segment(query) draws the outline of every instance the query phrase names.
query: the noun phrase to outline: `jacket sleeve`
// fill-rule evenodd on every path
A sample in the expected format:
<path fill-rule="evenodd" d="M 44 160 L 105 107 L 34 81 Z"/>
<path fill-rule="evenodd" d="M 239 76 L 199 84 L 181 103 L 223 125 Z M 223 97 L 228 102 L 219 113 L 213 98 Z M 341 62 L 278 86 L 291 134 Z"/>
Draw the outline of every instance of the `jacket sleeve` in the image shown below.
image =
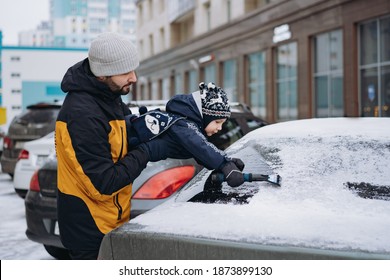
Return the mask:
<path fill-rule="evenodd" d="M 111 143 L 110 134 L 112 131 L 112 127 L 94 112 L 84 112 L 82 116 L 76 114 L 70 118 L 67 127 L 75 157 L 77 162 L 75 168 L 79 164 L 82 169 L 77 172 L 81 172 L 80 176 L 86 175 L 89 179 L 98 193 L 111 195 L 134 181 L 146 166 L 149 159 L 147 152 L 141 147 L 139 147 L 127 152 L 127 140 L 125 136 L 126 129 L 124 120 L 119 120 L 121 128 L 122 135 L 116 138 L 115 143 Z M 111 144 L 122 145 L 120 154 L 113 156 L 111 148 Z"/>
<path fill-rule="evenodd" d="M 200 164 L 211 170 L 214 169 L 219 169 L 227 160 L 225 152 L 217 148 L 215 145 L 208 141 L 206 137 L 201 133 L 194 123 L 184 120 L 180 120 L 174 125 L 169 129 L 169 133 L 175 141 L 194 157 L 195 160 Z"/>

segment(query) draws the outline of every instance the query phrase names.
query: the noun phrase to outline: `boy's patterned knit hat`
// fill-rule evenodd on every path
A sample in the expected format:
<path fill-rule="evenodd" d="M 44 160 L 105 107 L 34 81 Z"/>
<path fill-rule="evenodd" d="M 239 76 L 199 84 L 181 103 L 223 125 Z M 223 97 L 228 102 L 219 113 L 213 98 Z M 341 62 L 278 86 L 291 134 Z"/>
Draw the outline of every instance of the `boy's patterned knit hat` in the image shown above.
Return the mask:
<path fill-rule="evenodd" d="M 226 92 L 221 88 L 216 86 L 215 84 L 211 82 L 206 86 L 204 82 L 200 82 L 199 86 L 202 105 L 203 123 L 204 127 L 207 127 L 208 124 L 214 120 L 220 119 L 229 118 L 231 114 L 228 100 Z"/>

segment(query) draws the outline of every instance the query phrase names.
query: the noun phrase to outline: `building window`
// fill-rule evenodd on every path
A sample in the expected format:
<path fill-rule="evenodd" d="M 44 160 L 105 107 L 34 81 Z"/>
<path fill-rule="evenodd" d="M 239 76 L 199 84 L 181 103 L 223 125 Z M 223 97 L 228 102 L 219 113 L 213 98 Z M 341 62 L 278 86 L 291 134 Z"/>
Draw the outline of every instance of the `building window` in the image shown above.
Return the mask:
<path fill-rule="evenodd" d="M 159 82 L 156 81 L 152 82 L 152 87 L 151 98 L 152 100 L 156 100 L 159 99 L 158 84 L 158 83 Z"/>
<path fill-rule="evenodd" d="M 148 82 L 148 86 L 147 95 L 146 99 L 151 99 L 152 93 L 152 81 L 149 80 Z"/>
<path fill-rule="evenodd" d="M 164 78 L 162 84 L 162 99 L 165 100 L 169 99 L 170 97 L 170 78 L 168 77 L 166 78 Z"/>
<path fill-rule="evenodd" d="M 223 63 L 223 87 L 225 91 L 227 94 L 229 101 L 233 102 L 237 102 L 238 101 L 237 90 L 237 84 L 236 80 L 237 74 L 237 66 L 236 61 L 237 60 L 233 59 L 232 60 L 228 60 Z"/>
<path fill-rule="evenodd" d="M 360 54 L 359 71 L 360 77 L 359 81 L 361 106 L 362 110 L 362 116 L 369 117 L 390 117 L 390 42 L 390 17 L 386 17 L 359 25 L 359 50 Z"/>
<path fill-rule="evenodd" d="M 204 13 L 206 16 L 205 22 L 206 26 L 205 25 L 206 31 L 206 32 L 211 30 L 211 11 L 210 4 L 211 3 L 207 2 L 203 4 L 204 8 Z"/>
<path fill-rule="evenodd" d="M 227 0 L 226 2 L 227 16 L 227 21 L 230 22 L 232 18 L 231 9 L 232 4 L 231 6 L 231 0 Z"/>
<path fill-rule="evenodd" d="M 297 88 L 297 45 L 296 41 L 291 43 L 287 44 L 277 47 L 276 52 L 276 72 L 277 80 L 276 78 L 277 101 L 277 114 L 278 120 L 284 120 L 297 119 L 298 115 Z"/>
<path fill-rule="evenodd" d="M 266 115 L 266 80 L 265 74 L 266 70 L 265 61 L 265 52 L 259 52 L 252 54 L 248 55 L 248 89 L 250 100 L 250 106 L 254 114 L 258 116 L 265 117 Z"/>
<path fill-rule="evenodd" d="M 158 10 L 161 15 L 164 11 L 165 9 L 165 4 L 164 2 L 166 1 L 159 1 L 157 2 L 158 6 Z"/>
<path fill-rule="evenodd" d="M 191 93 L 196 91 L 199 90 L 199 82 L 197 72 L 196 70 L 191 70 L 187 72 L 186 79 L 186 92 Z"/>
<path fill-rule="evenodd" d="M 216 69 L 215 64 L 210 64 L 204 67 L 204 79 L 203 81 L 207 84 L 208 82 L 212 82 L 217 83 L 216 78 Z"/>
<path fill-rule="evenodd" d="M 21 92 L 21 90 L 19 89 L 12 89 L 11 92 L 13 94 L 20 94 Z"/>
<path fill-rule="evenodd" d="M 20 57 L 18 56 L 13 56 L 9 59 L 12 61 L 20 61 Z"/>
<path fill-rule="evenodd" d="M 138 3 L 138 9 L 137 22 L 140 28 L 143 24 L 143 5 L 141 1 L 139 5 Z"/>
<path fill-rule="evenodd" d="M 150 20 L 153 19 L 153 1 L 151 0 L 147 1 L 150 3 L 148 3 L 149 13 L 149 17 L 148 17 Z"/>
<path fill-rule="evenodd" d="M 159 31 L 160 36 L 160 40 L 159 44 L 160 42 L 159 46 L 160 44 L 160 50 L 161 52 L 165 50 L 166 46 L 165 37 L 165 31 L 163 27 L 161 28 L 160 29 L 160 33 Z"/>
<path fill-rule="evenodd" d="M 140 100 L 145 99 L 146 99 L 146 91 L 145 87 L 146 88 L 144 84 L 141 84 L 140 87 L 140 95 L 136 97 L 138 98 L 136 99 L 142 99 Z"/>
<path fill-rule="evenodd" d="M 20 77 L 20 73 L 11 73 L 11 77 L 14 78 L 19 78 Z"/>
<path fill-rule="evenodd" d="M 145 57 L 144 48 L 144 44 L 143 40 L 140 40 L 139 42 L 140 58 L 140 59 L 144 59 Z"/>
<path fill-rule="evenodd" d="M 314 71 L 313 75 L 316 114 L 316 117 L 339 117 L 344 115 L 343 88 L 343 53 L 342 30 L 337 30 L 332 32 L 321 34 L 313 38 L 314 50 Z"/>
<path fill-rule="evenodd" d="M 181 73 L 177 73 L 175 76 L 174 83 L 174 94 L 182 94 L 183 92 L 183 82 L 182 75 Z"/>
<path fill-rule="evenodd" d="M 149 43 L 150 53 L 149 51 L 150 56 L 154 55 L 154 45 L 153 34 L 150 34 L 149 37 Z"/>

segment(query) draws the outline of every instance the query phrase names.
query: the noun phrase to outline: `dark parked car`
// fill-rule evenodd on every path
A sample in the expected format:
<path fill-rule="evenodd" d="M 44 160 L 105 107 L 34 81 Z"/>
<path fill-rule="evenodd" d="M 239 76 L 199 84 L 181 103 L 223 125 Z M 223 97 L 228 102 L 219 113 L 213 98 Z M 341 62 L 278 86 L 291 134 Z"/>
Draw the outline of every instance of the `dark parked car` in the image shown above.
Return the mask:
<path fill-rule="evenodd" d="M 25 111 L 20 114 L 13 119 L 3 140 L 3 151 L 1 157 L 1 167 L 3 173 L 7 173 L 13 176 L 15 167 L 18 159 L 19 154 L 22 149 L 25 142 L 34 140 L 42 137 L 55 130 L 55 122 L 62 103 L 61 101 L 55 101 L 51 103 L 43 102 L 28 106 Z"/>
<path fill-rule="evenodd" d="M 5 133 L 1 127 L 0 129 L 0 156 L 1 156 L 3 149 L 3 142 L 5 134 Z"/>
<path fill-rule="evenodd" d="M 225 183 L 213 181 L 214 172 L 204 169 L 200 172 L 168 201 L 141 215 L 104 236 L 99 255 L 99 259 L 201 259 L 302 259 L 390 259 L 390 129 L 390 118 L 326 118 L 283 122 L 266 126 L 251 132 L 230 146 L 226 151 L 230 156 L 240 158 L 245 162 L 244 173 L 255 173 L 282 177 L 281 186 L 262 181 L 248 182 L 237 188 L 231 188 Z"/>
<path fill-rule="evenodd" d="M 46 164 L 41 167 L 33 177 L 30 188 L 25 199 L 27 227 L 26 233 L 29 239 L 43 244 L 50 255 L 58 259 L 64 259 L 68 258 L 67 252 L 63 247 L 60 241 L 57 220 L 56 206 L 57 184 L 57 163 L 55 158 L 51 158 Z M 194 159 L 183 160 L 170 159 L 154 163 L 149 163 L 147 167 L 133 183 L 133 187 L 131 219 L 145 212 L 166 201 L 184 185 L 190 180 L 203 168 Z M 240 104 L 231 104 L 232 115 L 230 119 L 224 123 L 222 130 L 208 139 L 221 149 L 225 149 L 244 135 L 255 129 L 268 124 L 253 114 L 247 106 Z"/>

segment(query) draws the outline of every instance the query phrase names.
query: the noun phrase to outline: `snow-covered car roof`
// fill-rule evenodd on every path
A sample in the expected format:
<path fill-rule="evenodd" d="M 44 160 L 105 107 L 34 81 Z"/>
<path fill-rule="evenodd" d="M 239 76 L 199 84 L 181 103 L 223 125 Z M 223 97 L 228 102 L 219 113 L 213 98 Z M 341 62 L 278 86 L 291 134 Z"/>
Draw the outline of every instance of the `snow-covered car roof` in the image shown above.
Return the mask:
<path fill-rule="evenodd" d="M 242 158 L 246 165 L 244 172 L 275 172 L 283 178 L 281 187 L 277 187 L 265 182 L 248 182 L 234 190 L 223 183 L 223 192 L 235 192 L 255 190 L 253 196 L 244 204 L 237 204 L 234 200 L 222 203 L 205 204 L 187 202 L 192 196 L 202 190 L 211 171 L 202 171 L 174 197 L 169 201 L 131 221 L 135 226 L 133 231 L 152 232 L 269 245 L 290 246 L 359 252 L 365 252 L 390 255 L 390 194 L 385 192 L 390 190 L 390 118 L 329 118 L 325 119 L 311 119 L 283 122 L 263 127 L 248 134 L 231 146 L 227 151 L 230 156 Z M 367 196 L 362 195 L 360 188 L 383 189 L 385 194 L 372 193 Z"/>

